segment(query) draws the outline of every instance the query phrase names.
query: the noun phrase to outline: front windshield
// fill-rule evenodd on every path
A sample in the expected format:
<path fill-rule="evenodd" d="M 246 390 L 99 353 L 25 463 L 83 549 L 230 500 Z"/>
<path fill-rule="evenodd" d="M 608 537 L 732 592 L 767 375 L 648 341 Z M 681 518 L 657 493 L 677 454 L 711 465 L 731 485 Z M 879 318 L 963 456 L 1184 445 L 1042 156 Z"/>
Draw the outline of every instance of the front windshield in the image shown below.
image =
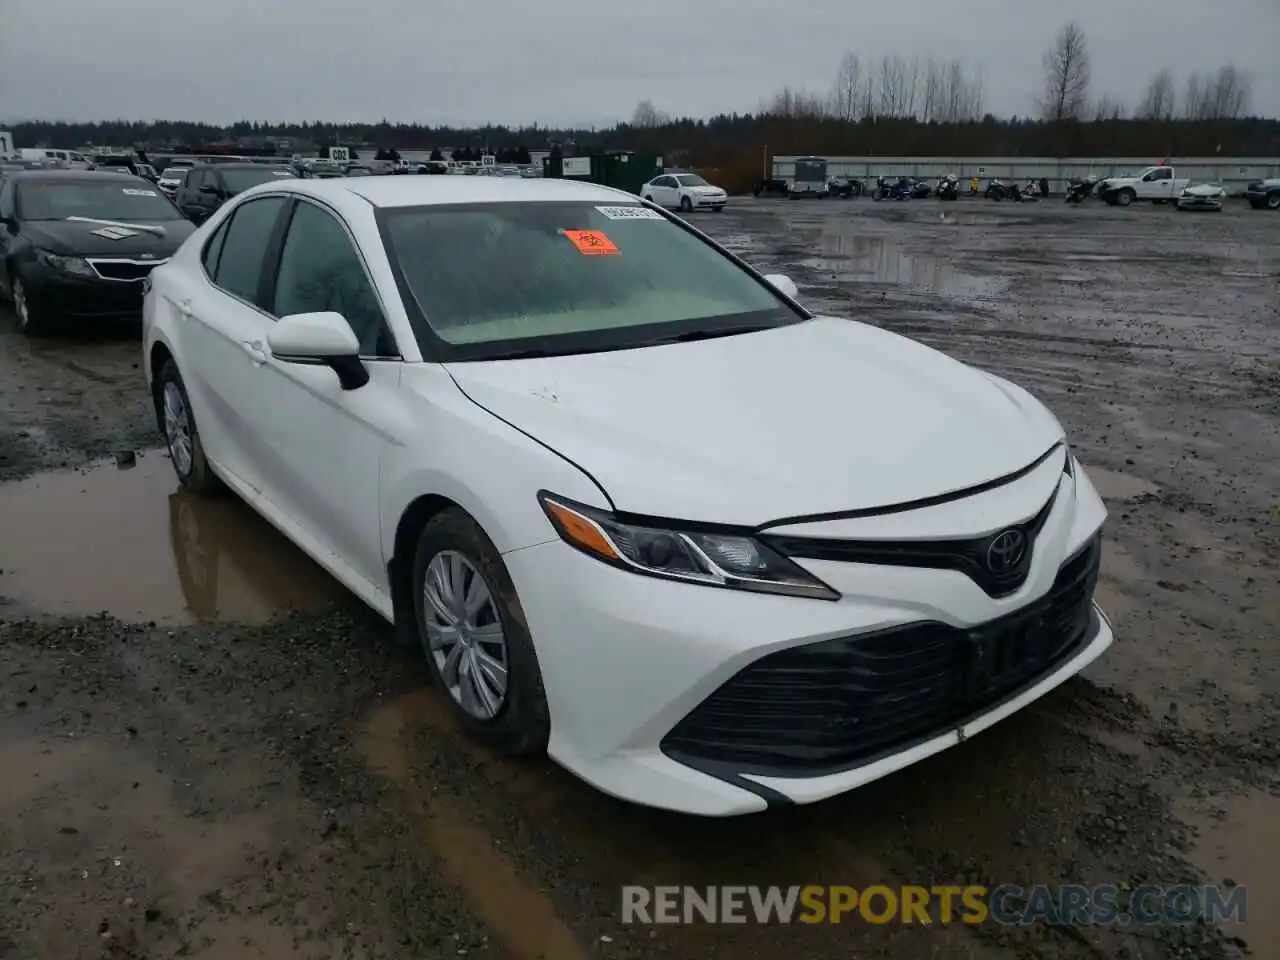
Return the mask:
<path fill-rule="evenodd" d="M 699 176 L 695 175 L 681 175 L 676 177 L 682 186 L 701 186 L 708 185 L 707 181 Z"/>
<path fill-rule="evenodd" d="M 170 179 L 182 179 L 189 170 L 193 168 L 189 165 L 183 165 L 181 166 L 171 166 L 165 169 L 162 177 Z"/>
<path fill-rule="evenodd" d="M 487 359 L 529 350 L 551 353 L 573 353 L 641 346 L 657 338 L 791 323 L 803 318 L 766 285 L 701 239 L 655 211 L 639 205 L 599 206 L 587 203 L 518 202 L 393 208 L 381 212 L 384 241 L 399 272 L 404 299 L 417 308 L 415 323 L 419 337 L 436 342 L 446 359 Z"/>
<path fill-rule="evenodd" d="M 245 169 L 224 169 L 220 171 L 230 193 L 237 194 L 259 184 L 279 179 L 294 178 L 293 174 L 289 171 L 269 168 Z"/>
<path fill-rule="evenodd" d="M 61 180 L 25 182 L 17 185 L 16 205 L 19 218 L 28 221 L 60 220 L 75 217 L 136 222 L 182 220 L 182 215 L 166 197 L 143 180 L 107 181 Z"/>

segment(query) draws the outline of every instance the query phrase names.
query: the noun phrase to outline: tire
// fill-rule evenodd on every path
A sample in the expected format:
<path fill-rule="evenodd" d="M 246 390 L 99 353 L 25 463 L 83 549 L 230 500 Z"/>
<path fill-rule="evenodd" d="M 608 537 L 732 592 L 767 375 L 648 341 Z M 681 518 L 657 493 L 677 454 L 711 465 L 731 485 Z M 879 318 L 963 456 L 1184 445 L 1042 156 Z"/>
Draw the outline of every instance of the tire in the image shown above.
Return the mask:
<path fill-rule="evenodd" d="M 688 213 L 692 212 L 693 206 L 691 200 L 686 195 L 680 199 L 679 208 L 682 213 Z"/>
<path fill-rule="evenodd" d="M 883 190 L 877 188 L 872 194 L 872 200 L 878 202 L 884 199 L 884 195 Z"/>
<path fill-rule="evenodd" d="M 13 305 L 18 331 L 28 336 L 39 336 L 47 333 L 50 325 L 50 318 L 38 302 L 32 300 L 30 293 L 20 273 L 16 269 L 11 275 L 10 287 Z"/>
<path fill-rule="evenodd" d="M 214 495 L 222 489 L 222 483 L 212 470 L 205 453 L 185 386 L 174 361 L 170 359 L 165 362 L 156 378 L 154 399 L 158 423 L 177 476 L 183 487 L 198 495 Z"/>
<path fill-rule="evenodd" d="M 463 728 L 476 739 L 507 756 L 528 756 L 545 752 L 550 730 L 549 714 L 540 668 L 518 596 L 498 551 L 477 523 L 461 509 L 451 508 L 433 517 L 421 531 L 414 559 L 413 582 L 415 625 L 432 675 L 443 690 Z M 439 585 L 442 579 L 452 585 L 456 574 L 461 576 L 464 605 L 477 576 L 485 595 L 472 615 L 456 607 Z M 446 622 L 445 615 L 464 618 L 470 638 L 440 629 Z M 481 671 L 485 697 L 470 680 L 481 661 L 490 667 Z M 496 698 L 496 664 L 506 670 L 500 698 Z M 439 605 L 427 599 L 430 587 Z M 485 630 L 489 639 L 479 640 L 476 635 Z"/>
<path fill-rule="evenodd" d="M 1119 206 L 1126 207 L 1130 205 L 1136 198 L 1136 194 L 1132 189 L 1124 188 L 1117 192 L 1115 196 L 1116 202 Z"/>
<path fill-rule="evenodd" d="M 1266 208 L 1273 211 L 1280 210 L 1280 192 L 1273 192 L 1268 195 L 1265 201 Z"/>

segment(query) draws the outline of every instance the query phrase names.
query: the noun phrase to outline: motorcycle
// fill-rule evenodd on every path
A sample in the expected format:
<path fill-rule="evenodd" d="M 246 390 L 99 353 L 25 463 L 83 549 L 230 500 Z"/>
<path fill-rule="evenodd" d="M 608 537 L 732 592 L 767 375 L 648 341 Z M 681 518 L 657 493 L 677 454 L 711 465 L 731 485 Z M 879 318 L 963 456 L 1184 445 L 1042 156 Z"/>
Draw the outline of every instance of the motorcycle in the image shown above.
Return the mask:
<path fill-rule="evenodd" d="M 1006 199 L 1012 199 L 1016 190 L 1015 185 L 1010 184 L 1006 185 L 1001 179 L 993 178 L 989 180 L 984 193 L 985 199 L 1000 201 Z"/>
<path fill-rule="evenodd" d="M 960 192 L 960 184 L 957 176 L 953 174 L 945 177 L 940 180 L 937 188 L 936 195 L 939 200 L 952 201 L 957 200 Z"/>
<path fill-rule="evenodd" d="M 863 186 L 861 182 L 855 179 L 840 177 L 833 177 L 828 179 L 828 191 L 831 196 L 844 199 L 859 197 L 863 192 Z"/>
<path fill-rule="evenodd" d="M 876 186 L 871 199 L 878 201 L 883 199 L 908 200 L 913 194 L 915 183 L 908 177 L 891 178 L 891 177 L 882 176 L 877 178 Z"/>
<path fill-rule="evenodd" d="M 1071 178 L 1068 185 L 1068 191 L 1065 199 L 1068 204 L 1079 204 L 1091 196 L 1099 181 L 1097 175 L 1091 175 L 1083 178 L 1077 177 Z"/>

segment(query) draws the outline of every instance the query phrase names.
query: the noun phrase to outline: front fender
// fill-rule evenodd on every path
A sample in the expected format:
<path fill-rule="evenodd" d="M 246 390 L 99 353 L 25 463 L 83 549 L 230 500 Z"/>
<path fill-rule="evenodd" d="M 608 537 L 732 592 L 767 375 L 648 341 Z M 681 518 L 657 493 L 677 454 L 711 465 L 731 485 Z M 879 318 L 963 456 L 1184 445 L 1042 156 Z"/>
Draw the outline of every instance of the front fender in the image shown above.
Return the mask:
<path fill-rule="evenodd" d="M 536 498 L 539 490 L 546 489 L 589 505 L 610 509 L 610 504 L 598 486 L 583 470 L 470 400 L 441 366 L 433 364 L 406 364 L 401 377 L 414 430 L 404 443 L 388 451 L 382 468 L 381 529 L 385 557 L 391 559 L 400 521 L 412 504 L 424 496 L 444 497 L 469 513 L 481 526 L 500 553 L 504 554 L 558 538 Z"/>

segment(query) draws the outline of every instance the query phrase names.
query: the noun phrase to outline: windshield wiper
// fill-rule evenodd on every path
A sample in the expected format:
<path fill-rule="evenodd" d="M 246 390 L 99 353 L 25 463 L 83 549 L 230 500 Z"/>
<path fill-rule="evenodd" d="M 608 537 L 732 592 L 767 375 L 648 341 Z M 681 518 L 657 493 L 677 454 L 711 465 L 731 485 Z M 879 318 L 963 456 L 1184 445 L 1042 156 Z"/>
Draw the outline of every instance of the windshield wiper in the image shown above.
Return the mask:
<path fill-rule="evenodd" d="M 636 346 L 651 346 L 710 339 L 775 329 L 777 324 L 746 324 L 707 330 L 696 330 L 646 340 Z"/>
<path fill-rule="evenodd" d="M 166 229 L 156 224 L 141 224 L 118 221 L 77 216 L 70 216 L 65 218 L 67 221 L 89 223 L 109 227 L 116 227 L 148 233 L 161 238 L 166 236 Z"/>

